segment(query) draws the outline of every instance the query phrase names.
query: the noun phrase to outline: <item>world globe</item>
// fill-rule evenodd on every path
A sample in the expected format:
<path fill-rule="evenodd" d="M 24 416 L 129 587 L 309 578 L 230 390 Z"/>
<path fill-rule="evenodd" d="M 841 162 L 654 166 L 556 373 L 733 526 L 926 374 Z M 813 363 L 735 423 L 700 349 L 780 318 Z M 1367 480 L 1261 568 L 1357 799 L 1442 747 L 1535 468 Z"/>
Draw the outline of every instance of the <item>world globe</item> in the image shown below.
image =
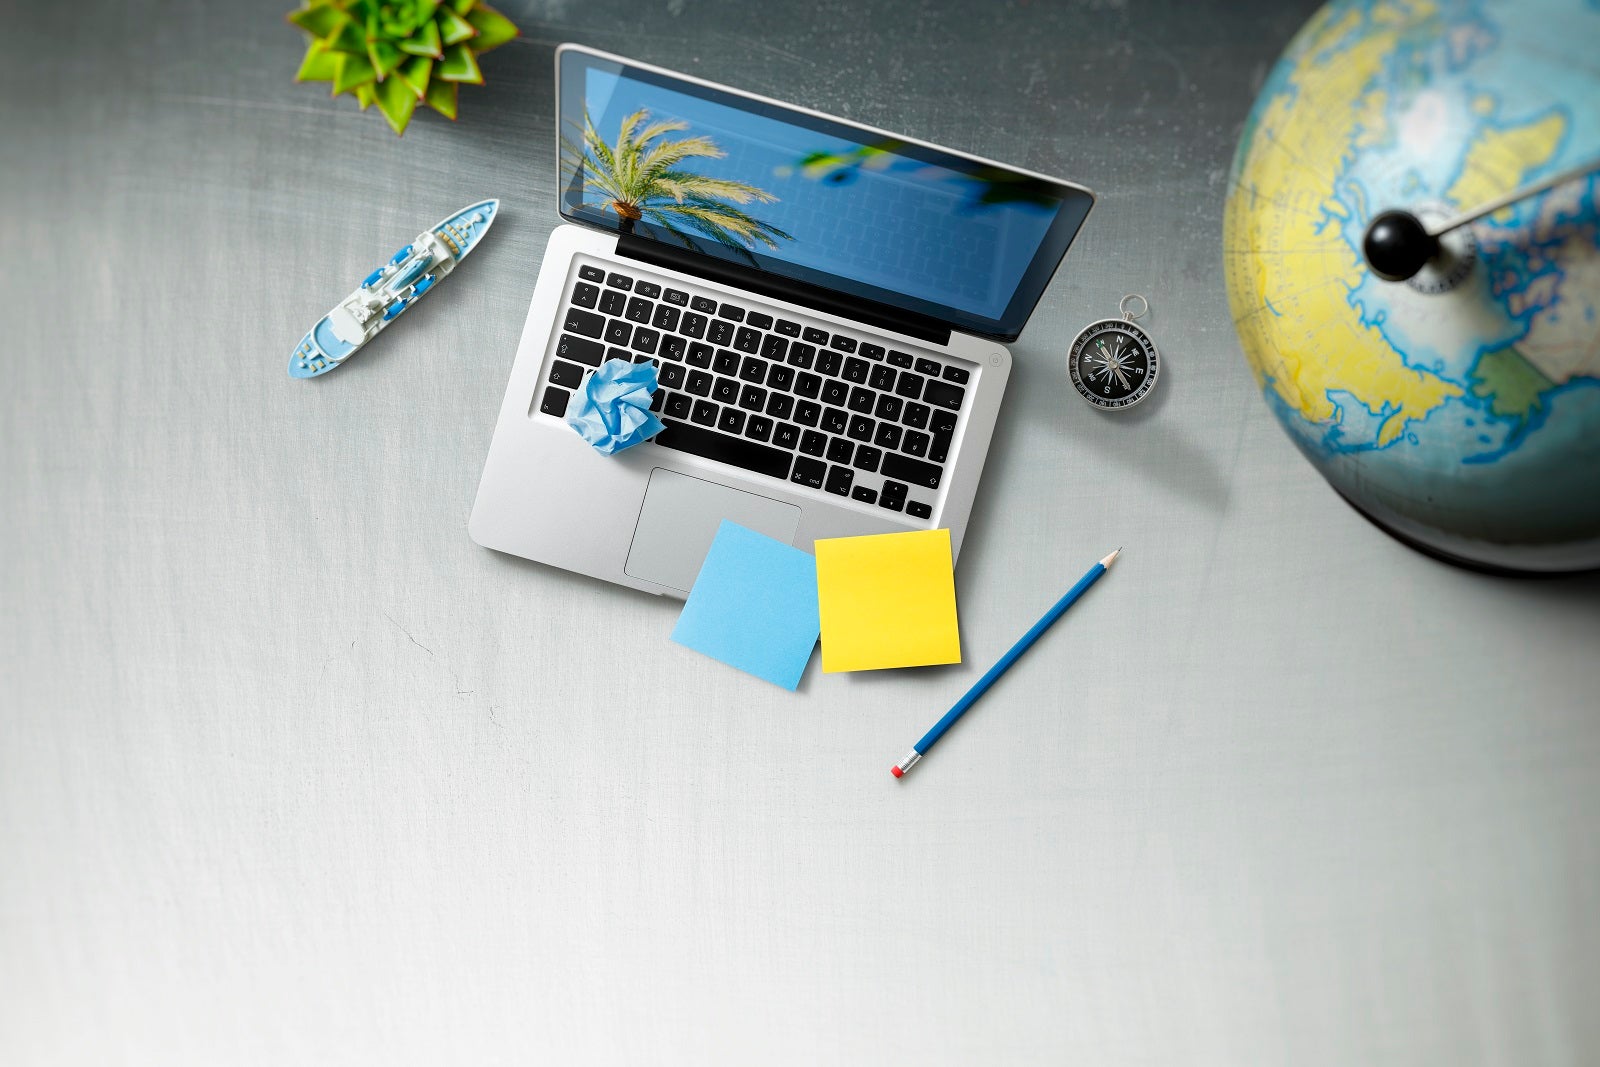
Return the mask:
<path fill-rule="evenodd" d="M 1600 173 L 1600 107 L 1600 4 L 1578 0 L 1485 0 L 1481 2 L 1333 0 L 1296 35 L 1265 83 L 1238 144 L 1225 213 L 1224 252 L 1230 307 L 1243 348 L 1266 400 L 1295 444 L 1339 493 L 1381 527 L 1410 544 L 1456 562 L 1501 571 L 1569 571 L 1600 565 Z M 1391 210 L 1434 245 L 1409 271 L 1375 270 L 1366 236 L 1385 238 Z M 1568 179 L 1443 234 L 1449 221 L 1566 171 Z"/>

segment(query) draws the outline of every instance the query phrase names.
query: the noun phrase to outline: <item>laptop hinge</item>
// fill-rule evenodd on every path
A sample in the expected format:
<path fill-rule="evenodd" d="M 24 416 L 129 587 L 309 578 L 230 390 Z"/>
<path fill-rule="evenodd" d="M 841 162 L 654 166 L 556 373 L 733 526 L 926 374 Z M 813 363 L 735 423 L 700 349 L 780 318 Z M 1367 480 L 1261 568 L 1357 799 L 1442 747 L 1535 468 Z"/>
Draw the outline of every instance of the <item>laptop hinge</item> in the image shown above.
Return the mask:
<path fill-rule="evenodd" d="M 948 346 L 952 332 L 950 327 L 936 319 L 895 308 L 878 302 L 843 295 L 825 288 L 661 243 L 628 235 L 618 237 L 617 255 L 693 275 L 711 281 L 805 306 L 817 311 L 909 336 L 941 346 Z"/>

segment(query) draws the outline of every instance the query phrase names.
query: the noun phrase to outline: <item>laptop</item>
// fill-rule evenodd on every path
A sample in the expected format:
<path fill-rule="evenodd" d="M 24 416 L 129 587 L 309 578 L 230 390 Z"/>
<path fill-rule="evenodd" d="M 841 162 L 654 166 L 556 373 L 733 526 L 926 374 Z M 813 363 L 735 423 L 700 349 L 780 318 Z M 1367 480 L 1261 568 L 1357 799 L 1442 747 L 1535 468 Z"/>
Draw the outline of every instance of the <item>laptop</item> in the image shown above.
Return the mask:
<path fill-rule="evenodd" d="M 810 551 L 818 538 L 948 528 L 958 554 L 1010 373 L 1009 351 L 1094 203 L 1086 188 L 587 48 L 564 44 L 556 53 L 560 225 L 548 242 L 470 519 L 469 536 L 483 546 L 659 595 L 685 598 L 723 519 Z M 651 403 L 665 429 L 648 441 L 606 456 L 564 422 L 589 372 L 610 359 L 654 363 L 659 385 Z"/>

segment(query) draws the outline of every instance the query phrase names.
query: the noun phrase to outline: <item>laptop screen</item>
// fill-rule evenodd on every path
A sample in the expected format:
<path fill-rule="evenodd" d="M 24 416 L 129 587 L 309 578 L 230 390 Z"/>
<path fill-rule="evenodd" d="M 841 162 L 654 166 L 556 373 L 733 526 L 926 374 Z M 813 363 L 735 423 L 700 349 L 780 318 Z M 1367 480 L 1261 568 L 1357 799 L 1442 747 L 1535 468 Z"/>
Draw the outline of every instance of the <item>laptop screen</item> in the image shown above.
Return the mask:
<path fill-rule="evenodd" d="M 1082 187 L 996 165 L 567 45 L 558 52 L 561 213 L 569 219 L 677 246 L 940 320 L 960 330 L 1010 339 L 1019 333 L 1094 200 Z"/>

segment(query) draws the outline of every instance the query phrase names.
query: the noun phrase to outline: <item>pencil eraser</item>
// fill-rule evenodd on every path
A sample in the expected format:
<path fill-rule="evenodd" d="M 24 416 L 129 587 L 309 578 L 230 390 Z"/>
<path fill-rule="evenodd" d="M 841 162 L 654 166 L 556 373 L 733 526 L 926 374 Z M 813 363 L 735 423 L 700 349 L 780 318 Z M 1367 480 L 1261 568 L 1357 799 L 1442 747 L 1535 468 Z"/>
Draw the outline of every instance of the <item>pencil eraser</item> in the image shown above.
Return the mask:
<path fill-rule="evenodd" d="M 903 770 L 897 765 L 891 768 L 891 773 L 897 778 L 903 777 Z"/>

